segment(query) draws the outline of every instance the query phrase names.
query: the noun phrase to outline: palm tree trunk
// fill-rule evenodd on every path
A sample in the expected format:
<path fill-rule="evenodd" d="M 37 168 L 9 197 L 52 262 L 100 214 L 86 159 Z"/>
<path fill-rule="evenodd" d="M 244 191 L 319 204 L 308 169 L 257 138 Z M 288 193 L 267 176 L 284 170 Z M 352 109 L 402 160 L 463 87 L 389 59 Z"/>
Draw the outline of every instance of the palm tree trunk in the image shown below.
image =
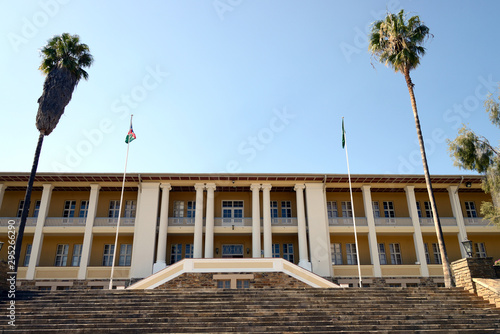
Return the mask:
<path fill-rule="evenodd" d="M 22 241 L 25 227 L 30 205 L 31 197 L 32 190 L 37 168 L 42 145 L 45 132 L 41 131 L 39 137 L 38 142 L 35 153 L 34 160 L 24 200 L 24 204 L 21 217 L 15 248 L 15 264 L 13 272 L 15 272 L 17 277 L 17 270 L 20 260 L 21 262 L 20 256 L 22 245 Z"/>
<path fill-rule="evenodd" d="M 443 273 L 445 285 L 447 288 L 456 286 L 453 279 L 450 265 L 448 259 L 444 240 L 441 226 L 435 201 L 426 156 L 423 137 L 422 135 L 420 123 L 417 110 L 416 101 L 413 88 L 413 84 L 409 74 L 409 70 L 405 70 L 404 74 L 410 95 L 413 112 L 415 120 L 416 129 L 420 148 L 428 194 L 431 205 L 436 232 L 443 268 Z"/>

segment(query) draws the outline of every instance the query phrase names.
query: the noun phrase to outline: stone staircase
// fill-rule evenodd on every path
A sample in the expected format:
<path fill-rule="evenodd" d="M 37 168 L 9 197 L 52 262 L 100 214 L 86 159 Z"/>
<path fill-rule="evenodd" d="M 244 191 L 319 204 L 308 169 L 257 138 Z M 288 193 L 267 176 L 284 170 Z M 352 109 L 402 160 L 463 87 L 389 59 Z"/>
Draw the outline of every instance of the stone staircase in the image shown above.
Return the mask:
<path fill-rule="evenodd" d="M 300 289 L 195 290 L 85 290 L 42 292 L 35 291 L 18 292 L 15 305 L 16 327 L 7 326 L 6 308 L 9 302 L 4 294 L 0 301 L 1 316 L 0 333 L 224 333 L 303 333 L 307 332 L 326 333 L 334 332 L 353 333 L 500 333 L 500 310 L 481 299 L 459 288 L 373 288 L 319 289 Z"/>

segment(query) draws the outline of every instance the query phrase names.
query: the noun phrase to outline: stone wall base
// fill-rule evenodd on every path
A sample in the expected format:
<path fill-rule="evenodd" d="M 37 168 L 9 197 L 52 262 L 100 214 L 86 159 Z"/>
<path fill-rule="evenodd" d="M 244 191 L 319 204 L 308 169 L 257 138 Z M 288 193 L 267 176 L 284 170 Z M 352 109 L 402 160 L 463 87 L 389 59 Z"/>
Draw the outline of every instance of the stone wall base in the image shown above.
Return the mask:
<path fill-rule="evenodd" d="M 362 277 L 362 281 L 363 287 L 434 287 L 444 287 L 444 279 L 441 277 L 382 277 L 384 278 L 376 277 Z M 338 284 L 342 286 L 357 287 L 359 286 L 359 277 L 343 277 L 341 278 L 333 278 L 331 282 Z"/>

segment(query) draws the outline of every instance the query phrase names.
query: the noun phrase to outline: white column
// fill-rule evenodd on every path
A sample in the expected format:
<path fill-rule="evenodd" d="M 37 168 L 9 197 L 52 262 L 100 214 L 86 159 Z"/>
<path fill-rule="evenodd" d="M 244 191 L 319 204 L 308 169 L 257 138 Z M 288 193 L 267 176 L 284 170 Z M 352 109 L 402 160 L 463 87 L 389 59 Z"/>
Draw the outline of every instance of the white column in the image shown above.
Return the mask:
<path fill-rule="evenodd" d="M 328 223 L 326 203 L 326 197 L 325 188 L 323 183 L 306 183 L 305 193 L 307 216 L 309 231 L 310 259 L 312 267 L 312 271 L 316 274 L 325 277 L 333 277 L 333 268 L 331 259 L 330 244 L 330 235 Z"/>
<path fill-rule="evenodd" d="M 207 183 L 205 186 L 207 190 L 207 200 L 206 217 L 205 240 L 205 258 L 214 258 L 214 192 L 216 188 L 215 183 Z"/>
<path fill-rule="evenodd" d="M 6 184 L 0 184 L 0 209 L 1 209 L 4 195 L 5 193 L 5 189 L 8 188 L 4 185 Z"/>
<path fill-rule="evenodd" d="M 250 189 L 251 187 L 252 193 L 252 258 L 261 258 L 261 240 L 260 217 L 260 194 L 261 184 L 251 184 Z"/>
<path fill-rule="evenodd" d="M 87 213 L 85 229 L 82 249 L 80 265 L 78 273 L 78 279 L 86 279 L 87 272 L 87 268 L 89 264 L 91 254 L 93 235 L 93 228 L 97 210 L 99 194 L 100 186 L 99 184 L 91 184 L 90 187 L 91 188 L 88 209 Z"/>
<path fill-rule="evenodd" d="M 34 235 L 31 254 L 26 276 L 26 279 L 33 280 L 35 276 L 35 269 L 39 262 L 43 241 L 43 228 L 47 217 L 50 204 L 51 197 L 52 191 L 54 187 L 52 184 L 43 184 L 43 190 L 41 200 L 40 208 Z"/>
<path fill-rule="evenodd" d="M 268 258 L 272 258 L 272 229 L 271 222 L 270 199 L 270 191 L 272 187 L 271 184 L 262 184 L 263 194 L 263 223 L 264 241 L 263 239 L 264 245 L 264 257 Z"/>
<path fill-rule="evenodd" d="M 403 189 L 405 189 L 409 211 L 412 222 L 414 228 L 414 232 L 413 236 L 417 259 L 420 265 L 421 276 L 425 277 L 429 277 L 429 271 L 426 259 L 425 252 L 424 244 L 421 230 L 420 221 L 418 214 L 418 210 L 416 204 L 416 200 L 414 190 L 414 186 L 407 186 Z"/>
<path fill-rule="evenodd" d="M 193 258 L 202 258 L 202 254 L 203 248 L 202 250 L 203 224 L 203 197 L 204 183 L 197 183 L 194 185 L 196 192 L 196 199 L 195 220 L 194 235 Z"/>
<path fill-rule="evenodd" d="M 373 212 L 373 207 L 370 186 L 368 185 L 364 185 L 361 187 L 363 198 L 364 208 L 368 226 L 368 237 L 371 262 L 373 266 L 373 275 L 376 277 L 382 277 L 380 261 L 378 247 L 378 243 L 376 233 L 376 229 Z"/>
<path fill-rule="evenodd" d="M 305 206 L 304 199 L 304 194 L 305 184 L 297 184 L 293 187 L 296 192 L 297 211 L 298 233 L 299 261 L 298 265 L 307 270 L 311 270 L 311 262 L 309 261 L 308 250 L 307 238 L 306 223 Z"/>
<path fill-rule="evenodd" d="M 134 231 L 132 257 L 130 272 L 130 278 L 143 278 L 152 274 L 155 254 L 155 246 L 157 226 L 158 216 L 158 210 L 160 195 L 160 183 L 141 183 L 139 187 L 136 216 L 134 227 Z"/>
<path fill-rule="evenodd" d="M 461 254 L 462 258 L 466 258 L 468 255 L 463 246 L 462 245 L 462 241 L 468 240 L 463 214 L 461 208 L 460 201 L 458 193 L 458 186 L 448 186 L 447 189 L 449 194 L 453 215 L 456 220 L 459 231 L 458 236 Z"/>
<path fill-rule="evenodd" d="M 166 262 L 167 240 L 168 221 L 169 201 L 169 193 L 172 188 L 169 183 L 163 183 L 159 185 L 162 192 L 160 214 L 159 229 L 158 236 L 156 261 L 153 267 L 153 273 L 155 273 L 165 268 L 166 268 Z"/>

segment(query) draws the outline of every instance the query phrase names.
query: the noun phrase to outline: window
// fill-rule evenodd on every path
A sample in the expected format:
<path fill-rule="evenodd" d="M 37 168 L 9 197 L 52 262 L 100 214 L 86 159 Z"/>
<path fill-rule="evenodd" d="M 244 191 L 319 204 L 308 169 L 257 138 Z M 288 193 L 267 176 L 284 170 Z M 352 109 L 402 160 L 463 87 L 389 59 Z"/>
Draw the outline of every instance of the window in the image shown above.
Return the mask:
<path fill-rule="evenodd" d="M 22 215 L 22 213 L 24 205 L 24 200 L 20 200 L 18 208 L 17 215 L 16 217 L 21 217 Z"/>
<path fill-rule="evenodd" d="M 283 258 L 288 261 L 294 263 L 294 255 L 293 244 L 289 243 L 287 244 L 283 244 Z"/>
<path fill-rule="evenodd" d="M 373 208 L 373 212 L 374 218 L 380 218 L 380 213 L 379 202 L 377 201 L 373 201 L 372 204 Z"/>
<path fill-rule="evenodd" d="M 69 245 L 67 244 L 58 244 L 57 247 L 55 262 L 55 266 L 66 266 L 69 247 Z"/>
<path fill-rule="evenodd" d="M 401 255 L 400 244 L 398 243 L 392 243 L 388 245 L 390 246 L 391 263 L 394 265 L 398 265 L 402 264 L 402 259 Z"/>
<path fill-rule="evenodd" d="M 24 266 L 27 267 L 29 264 L 31 253 L 32 248 L 32 244 L 27 244 L 25 256 L 24 262 Z"/>
<path fill-rule="evenodd" d="M 63 217 L 70 218 L 70 217 L 74 217 L 76 204 L 76 201 L 72 200 L 66 200 L 65 203 L 63 213 Z"/>
<path fill-rule="evenodd" d="M 173 212 L 173 217 L 179 218 L 184 217 L 184 201 L 174 201 Z"/>
<path fill-rule="evenodd" d="M 281 217 L 286 218 L 291 218 L 292 214 L 291 206 L 291 202 L 289 201 L 281 201 Z"/>
<path fill-rule="evenodd" d="M 432 208 L 431 203 L 430 201 L 425 201 L 424 204 L 425 211 L 426 215 L 426 217 L 432 218 L 433 216 Z"/>
<path fill-rule="evenodd" d="M 467 217 L 473 218 L 477 217 L 477 211 L 476 213 L 475 203 L 471 201 L 466 201 L 465 204 L 466 211 Z"/>
<path fill-rule="evenodd" d="M 104 247 L 103 262 L 103 266 L 112 266 L 113 262 L 114 245 L 112 244 L 105 244 Z"/>
<path fill-rule="evenodd" d="M 127 200 L 125 203 L 124 217 L 128 218 L 132 218 L 136 217 L 136 201 L 134 200 Z"/>
<path fill-rule="evenodd" d="M 430 258 L 429 250 L 428 248 L 428 244 L 426 243 L 424 243 L 425 255 L 426 259 L 426 263 L 429 264 L 431 263 Z"/>
<path fill-rule="evenodd" d="M 347 243 L 346 246 L 346 250 L 347 264 L 350 265 L 357 265 L 357 258 L 356 245 L 353 243 Z"/>
<path fill-rule="evenodd" d="M 131 265 L 132 245 L 133 244 L 121 244 L 120 247 L 119 266 L 129 266 Z"/>
<path fill-rule="evenodd" d="M 379 260 L 381 265 L 386 265 L 387 263 L 386 252 L 385 248 L 385 244 L 383 243 L 379 243 L 378 246 L 379 256 Z"/>
<path fill-rule="evenodd" d="M 222 201 L 222 206 L 223 218 L 243 218 L 243 201 Z"/>
<path fill-rule="evenodd" d="M 337 218 L 338 216 L 337 202 L 335 201 L 328 201 L 327 204 L 328 218 Z"/>
<path fill-rule="evenodd" d="M 348 217 L 353 217 L 352 210 L 352 205 L 350 201 L 342 201 L 341 204 L 342 209 L 342 213 L 343 217 L 347 218 Z"/>
<path fill-rule="evenodd" d="M 438 243 L 432 243 L 433 252 L 434 262 L 437 264 L 442 264 L 440 251 Z"/>
<path fill-rule="evenodd" d="M 80 205 L 79 216 L 81 218 L 86 218 L 88 214 L 89 201 L 87 200 L 82 200 Z"/>
<path fill-rule="evenodd" d="M 108 216 L 110 218 L 118 218 L 120 210 L 120 204 L 119 200 L 111 200 L 110 203 L 109 207 Z"/>
<path fill-rule="evenodd" d="M 238 280 L 236 281 L 237 285 L 237 289 L 249 288 L 250 286 L 250 281 L 248 280 Z"/>
<path fill-rule="evenodd" d="M 41 204 L 41 201 L 39 200 L 38 199 L 35 203 L 35 209 L 34 207 L 33 217 L 38 217 L 39 212 Z"/>
<path fill-rule="evenodd" d="M 277 244 L 272 244 L 272 257 L 275 258 L 279 258 L 280 256 L 280 244 L 279 244 L 275 243 Z"/>
<path fill-rule="evenodd" d="M 172 244 L 171 247 L 171 251 L 170 264 L 174 264 L 176 262 L 180 261 L 182 258 L 182 244 Z"/>
<path fill-rule="evenodd" d="M 82 244 L 75 244 L 73 249 L 73 253 L 71 266 L 75 266 L 76 267 L 80 266 L 81 257 L 82 249 Z"/>
<path fill-rule="evenodd" d="M 229 289 L 231 286 L 231 280 L 217 280 L 217 288 L 222 288 Z"/>
<path fill-rule="evenodd" d="M 193 244 L 186 244 L 185 247 L 185 258 L 193 258 Z"/>
<path fill-rule="evenodd" d="M 187 217 L 190 218 L 195 218 L 196 204 L 196 202 L 194 201 L 188 201 L 187 204 Z"/>
<path fill-rule="evenodd" d="M 342 265 L 343 263 L 342 254 L 341 243 L 331 243 L 330 247 L 331 249 L 332 264 L 335 265 Z"/>
<path fill-rule="evenodd" d="M 271 218 L 278 218 L 278 202 L 276 201 L 270 201 Z"/>
<path fill-rule="evenodd" d="M 483 243 L 475 243 L 475 247 L 476 257 L 484 258 L 487 257 L 485 246 L 485 244 Z"/>
<path fill-rule="evenodd" d="M 422 216 L 421 208 L 420 206 L 420 202 L 416 201 L 416 205 L 418 214 L 418 217 L 421 218 Z"/>
<path fill-rule="evenodd" d="M 222 245 L 222 257 L 225 258 L 243 258 L 243 245 L 241 244 L 234 244 L 232 245 Z"/>
<path fill-rule="evenodd" d="M 392 201 L 385 201 L 383 202 L 384 212 L 384 216 L 387 218 L 393 218 L 395 217 L 395 213 L 394 206 Z"/>

